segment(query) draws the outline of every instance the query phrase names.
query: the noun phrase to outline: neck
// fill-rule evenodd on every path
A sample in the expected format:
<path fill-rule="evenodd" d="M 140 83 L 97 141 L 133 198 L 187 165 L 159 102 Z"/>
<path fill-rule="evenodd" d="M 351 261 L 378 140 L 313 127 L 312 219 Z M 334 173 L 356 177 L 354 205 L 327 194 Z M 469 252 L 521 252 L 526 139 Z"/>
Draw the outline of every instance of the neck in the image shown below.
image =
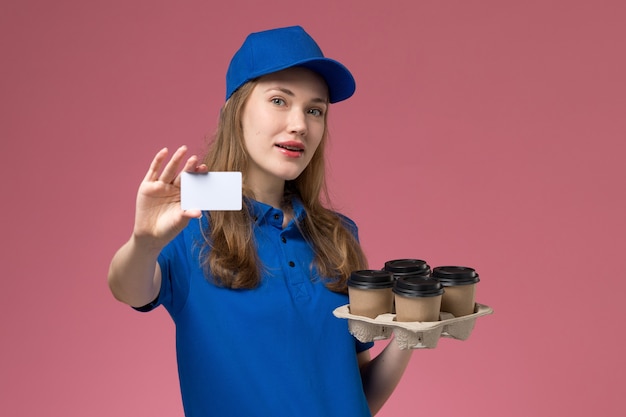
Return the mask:
<path fill-rule="evenodd" d="M 248 185 L 254 195 L 254 199 L 262 203 L 270 205 L 276 208 L 282 209 L 283 202 L 284 198 L 284 188 L 285 184 L 283 180 L 280 184 L 276 183 L 272 185 L 266 184 L 261 185 L 249 184 Z"/>

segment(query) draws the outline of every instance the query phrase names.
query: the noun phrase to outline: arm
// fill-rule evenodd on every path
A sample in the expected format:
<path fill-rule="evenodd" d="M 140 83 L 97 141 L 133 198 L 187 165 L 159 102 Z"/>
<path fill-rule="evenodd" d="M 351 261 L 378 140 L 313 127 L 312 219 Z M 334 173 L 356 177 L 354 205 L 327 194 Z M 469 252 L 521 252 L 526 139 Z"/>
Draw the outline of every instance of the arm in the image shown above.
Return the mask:
<path fill-rule="evenodd" d="M 108 272 L 108 284 L 115 298 L 133 307 L 141 307 L 153 301 L 158 295 L 161 284 L 161 272 L 157 260 L 160 250 L 151 248 L 134 235 L 115 253 Z"/>
<path fill-rule="evenodd" d="M 394 341 L 390 341 L 383 351 L 372 360 L 369 351 L 364 351 L 358 354 L 358 359 L 362 377 L 364 390 L 368 403 L 372 415 L 376 415 L 393 392 L 400 380 L 409 362 L 412 353 L 412 349 L 401 350 Z"/>
<path fill-rule="evenodd" d="M 180 178 L 179 167 L 187 151 L 185 147 L 181 147 L 174 154 L 171 159 L 160 172 L 168 153 L 167 149 L 163 149 L 155 156 L 147 173 L 139 188 L 136 205 L 135 223 L 131 237 L 114 255 L 108 272 L 108 284 L 116 299 L 135 307 L 143 306 L 153 301 L 159 293 L 161 282 L 161 272 L 157 262 L 158 256 L 163 247 L 183 229 L 191 218 L 200 216 L 201 212 L 197 210 L 183 211 L 180 207 Z M 185 163 L 184 170 L 191 172 L 207 172 L 206 165 L 197 165 L 197 156 L 191 156 Z"/>

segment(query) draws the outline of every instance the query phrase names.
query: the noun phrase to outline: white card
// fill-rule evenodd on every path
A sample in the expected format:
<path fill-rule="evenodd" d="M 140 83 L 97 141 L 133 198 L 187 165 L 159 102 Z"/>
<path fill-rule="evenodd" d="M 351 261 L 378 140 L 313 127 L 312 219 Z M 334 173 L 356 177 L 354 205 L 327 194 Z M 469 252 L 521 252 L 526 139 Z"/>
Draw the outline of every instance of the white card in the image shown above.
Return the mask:
<path fill-rule="evenodd" d="M 195 209 L 217 211 L 234 211 L 242 209 L 242 177 L 241 172 L 211 172 L 204 174 L 182 172 L 181 181 L 181 206 L 183 210 L 190 210 Z"/>

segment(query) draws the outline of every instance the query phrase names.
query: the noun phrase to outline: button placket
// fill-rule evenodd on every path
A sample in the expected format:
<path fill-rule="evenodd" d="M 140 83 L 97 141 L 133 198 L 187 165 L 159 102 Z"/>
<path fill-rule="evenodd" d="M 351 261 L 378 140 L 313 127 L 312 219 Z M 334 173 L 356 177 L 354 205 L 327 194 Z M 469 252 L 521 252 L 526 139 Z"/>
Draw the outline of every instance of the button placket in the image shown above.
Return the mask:
<path fill-rule="evenodd" d="M 280 241 L 279 245 L 282 247 L 282 251 L 284 255 L 283 259 L 286 279 L 292 295 L 295 299 L 304 300 L 310 297 L 307 287 L 306 279 L 306 273 L 301 262 L 302 248 L 300 248 L 300 238 L 295 226 L 292 225 L 282 230 L 279 236 Z"/>
<path fill-rule="evenodd" d="M 294 261 L 293 260 L 289 260 L 288 263 L 289 267 L 294 268 L 296 265 Z M 281 235 L 281 240 L 283 244 L 286 244 L 287 242 L 287 240 L 285 236 L 283 235 Z M 285 252 L 288 253 L 290 253 L 290 251 Z"/>

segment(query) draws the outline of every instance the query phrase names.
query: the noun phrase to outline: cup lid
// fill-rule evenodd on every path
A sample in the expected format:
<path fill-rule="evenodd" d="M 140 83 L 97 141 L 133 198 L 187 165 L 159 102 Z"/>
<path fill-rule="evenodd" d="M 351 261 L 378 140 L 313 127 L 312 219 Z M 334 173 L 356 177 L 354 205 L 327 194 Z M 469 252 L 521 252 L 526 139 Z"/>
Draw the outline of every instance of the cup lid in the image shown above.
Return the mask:
<path fill-rule="evenodd" d="M 473 284 L 479 282 L 479 275 L 473 268 L 461 266 L 438 266 L 433 269 L 432 276 L 438 279 L 444 286 L 463 285 Z"/>
<path fill-rule="evenodd" d="M 360 270 L 352 272 L 346 284 L 351 287 L 366 289 L 374 289 L 391 288 L 393 285 L 393 276 L 390 272 L 382 270 Z"/>
<path fill-rule="evenodd" d="M 403 276 L 398 278 L 395 282 L 393 292 L 404 296 L 413 297 L 431 297 L 440 295 L 444 293 L 443 285 L 436 279 L 417 275 L 413 275 L 411 276 Z"/>
<path fill-rule="evenodd" d="M 391 272 L 394 274 L 401 274 L 424 275 L 430 273 L 430 267 L 426 261 L 419 259 L 398 259 L 385 262 L 384 270 Z"/>

